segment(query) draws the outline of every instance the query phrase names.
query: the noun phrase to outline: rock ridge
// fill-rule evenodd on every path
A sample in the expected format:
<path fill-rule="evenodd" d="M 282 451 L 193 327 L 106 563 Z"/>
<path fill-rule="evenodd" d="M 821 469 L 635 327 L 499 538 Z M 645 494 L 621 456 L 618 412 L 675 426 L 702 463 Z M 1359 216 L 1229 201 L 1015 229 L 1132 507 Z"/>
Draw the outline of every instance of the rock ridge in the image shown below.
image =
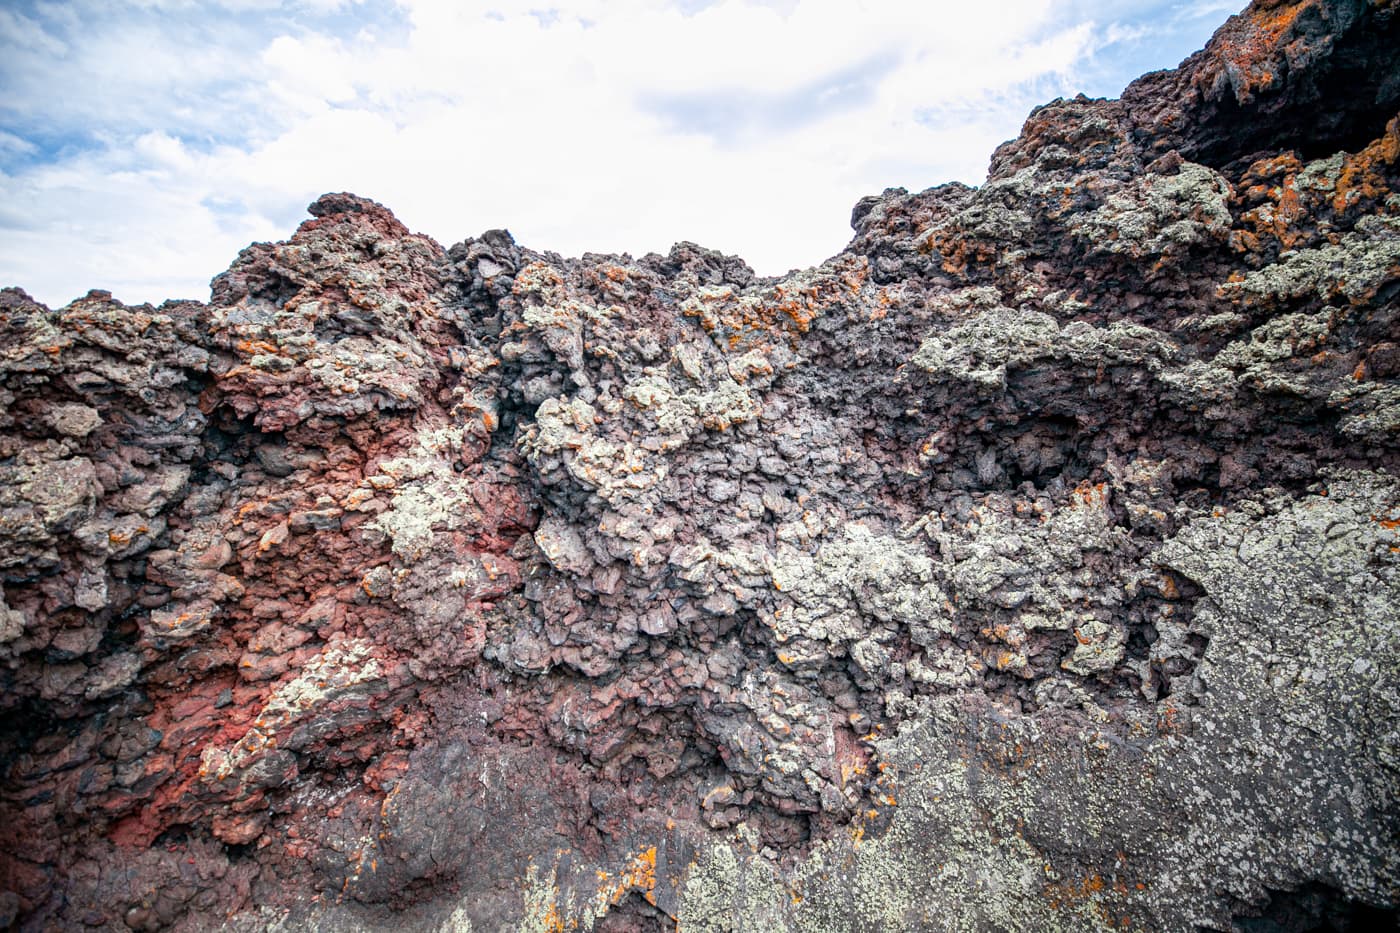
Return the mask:
<path fill-rule="evenodd" d="M 12 287 L 0 296 L 0 926 L 42 929 L 841 930 L 1359 929 L 1396 918 L 1400 878 L 1400 16 L 1392 0 L 1260 0 L 1174 71 L 1144 75 L 1117 100 L 1062 99 L 1036 109 L 980 185 L 888 190 L 855 206 L 848 249 L 818 266 L 775 279 L 691 242 L 645 257 L 539 253 L 495 229 L 447 248 L 404 227 L 385 206 L 351 193 L 323 194 L 288 241 L 252 244 L 211 285 L 211 301 L 125 306 L 98 290 L 56 311 Z"/>

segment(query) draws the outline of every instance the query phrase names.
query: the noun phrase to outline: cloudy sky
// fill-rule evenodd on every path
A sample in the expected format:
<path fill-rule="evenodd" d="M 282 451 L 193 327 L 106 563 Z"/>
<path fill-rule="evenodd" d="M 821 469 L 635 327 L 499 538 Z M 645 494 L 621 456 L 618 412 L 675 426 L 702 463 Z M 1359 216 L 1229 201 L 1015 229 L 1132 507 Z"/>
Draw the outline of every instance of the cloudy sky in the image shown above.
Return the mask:
<path fill-rule="evenodd" d="M 492 227 L 507 227 L 524 245 L 566 253 L 666 251 L 679 238 L 742 255 L 763 275 L 817 263 L 847 243 L 849 209 L 859 197 L 894 185 L 916 190 L 953 179 L 979 183 L 994 145 L 1015 135 L 1031 106 L 1060 95 L 1112 96 L 1140 72 L 1176 65 L 1245 0 L 922 0 L 585 0 L 551 8 L 549 0 L 219 0 L 5 0 L 0 6 L 0 285 L 16 283 L 55 308 L 97 286 L 128 302 L 208 296 L 208 282 L 249 242 L 287 237 L 318 193 L 347 189 L 386 203 L 411 228 L 449 244 Z"/>

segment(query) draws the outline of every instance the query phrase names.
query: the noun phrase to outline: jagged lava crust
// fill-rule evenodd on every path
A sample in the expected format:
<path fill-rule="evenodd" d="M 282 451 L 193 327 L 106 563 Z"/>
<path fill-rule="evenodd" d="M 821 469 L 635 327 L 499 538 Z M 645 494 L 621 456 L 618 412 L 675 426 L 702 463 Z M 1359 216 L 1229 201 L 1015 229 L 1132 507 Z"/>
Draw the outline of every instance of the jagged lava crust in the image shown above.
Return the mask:
<path fill-rule="evenodd" d="M 126 307 L 99 291 L 54 312 L 13 288 L 0 295 L 0 923 L 21 929 L 790 930 L 1303 930 L 1393 923 L 1400 892 L 1400 17 L 1393 0 L 1256 1 L 1178 70 L 1142 77 L 1117 100 L 1055 100 L 994 155 L 986 184 L 889 191 L 856 205 L 851 246 L 822 265 L 773 280 L 693 243 L 641 258 L 532 252 L 498 230 L 445 249 L 366 198 L 327 194 L 287 242 L 251 245 L 213 284 L 211 301 Z"/>

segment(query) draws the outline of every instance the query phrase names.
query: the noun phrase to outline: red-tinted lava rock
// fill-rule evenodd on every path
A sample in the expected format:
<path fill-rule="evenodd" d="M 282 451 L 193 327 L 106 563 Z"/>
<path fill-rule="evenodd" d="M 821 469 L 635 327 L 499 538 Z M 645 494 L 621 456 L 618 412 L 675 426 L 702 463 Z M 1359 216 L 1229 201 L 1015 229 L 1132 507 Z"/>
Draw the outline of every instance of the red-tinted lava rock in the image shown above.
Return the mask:
<path fill-rule="evenodd" d="M 1223 928 L 1236 915 L 1276 924 L 1392 918 L 1396 900 L 1400 409 L 1400 17 L 1393 3 L 1356 0 L 1257 1 L 1176 71 L 1144 76 L 1116 100 L 1056 100 L 994 154 L 986 185 L 888 191 L 857 204 L 849 249 L 812 270 L 761 280 L 741 261 L 683 242 L 666 255 L 561 257 L 526 249 L 501 230 L 444 249 L 361 196 L 328 193 L 287 242 L 251 245 L 213 284 L 211 302 L 126 307 L 99 291 L 54 312 L 15 288 L 0 292 L 0 919 L 24 929 L 312 926 L 576 929 Z"/>

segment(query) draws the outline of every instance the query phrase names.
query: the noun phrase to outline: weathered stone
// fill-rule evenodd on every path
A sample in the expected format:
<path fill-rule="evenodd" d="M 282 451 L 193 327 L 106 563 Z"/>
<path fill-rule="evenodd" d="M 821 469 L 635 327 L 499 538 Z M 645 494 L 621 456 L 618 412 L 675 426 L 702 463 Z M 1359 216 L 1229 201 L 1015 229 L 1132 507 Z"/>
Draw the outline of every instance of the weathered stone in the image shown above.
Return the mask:
<path fill-rule="evenodd" d="M 15 289 L 0 291 L 0 841 L 0 926 L 276 929 L 877 929 L 985 930 L 1270 928 L 1392 922 L 1399 895 L 1400 706 L 1400 353 L 1396 352 L 1400 177 L 1397 11 L 1360 0 L 1258 1 L 1177 71 L 1143 77 L 1118 100 L 1056 100 L 995 154 L 986 185 L 887 191 L 856 205 L 851 246 L 819 267 L 761 280 L 739 260 L 683 242 L 666 255 L 565 258 L 524 248 L 498 229 L 445 250 L 364 197 L 328 194 L 287 242 L 251 245 L 214 284 L 212 302 L 126 307 L 97 291 L 55 313 Z"/>

